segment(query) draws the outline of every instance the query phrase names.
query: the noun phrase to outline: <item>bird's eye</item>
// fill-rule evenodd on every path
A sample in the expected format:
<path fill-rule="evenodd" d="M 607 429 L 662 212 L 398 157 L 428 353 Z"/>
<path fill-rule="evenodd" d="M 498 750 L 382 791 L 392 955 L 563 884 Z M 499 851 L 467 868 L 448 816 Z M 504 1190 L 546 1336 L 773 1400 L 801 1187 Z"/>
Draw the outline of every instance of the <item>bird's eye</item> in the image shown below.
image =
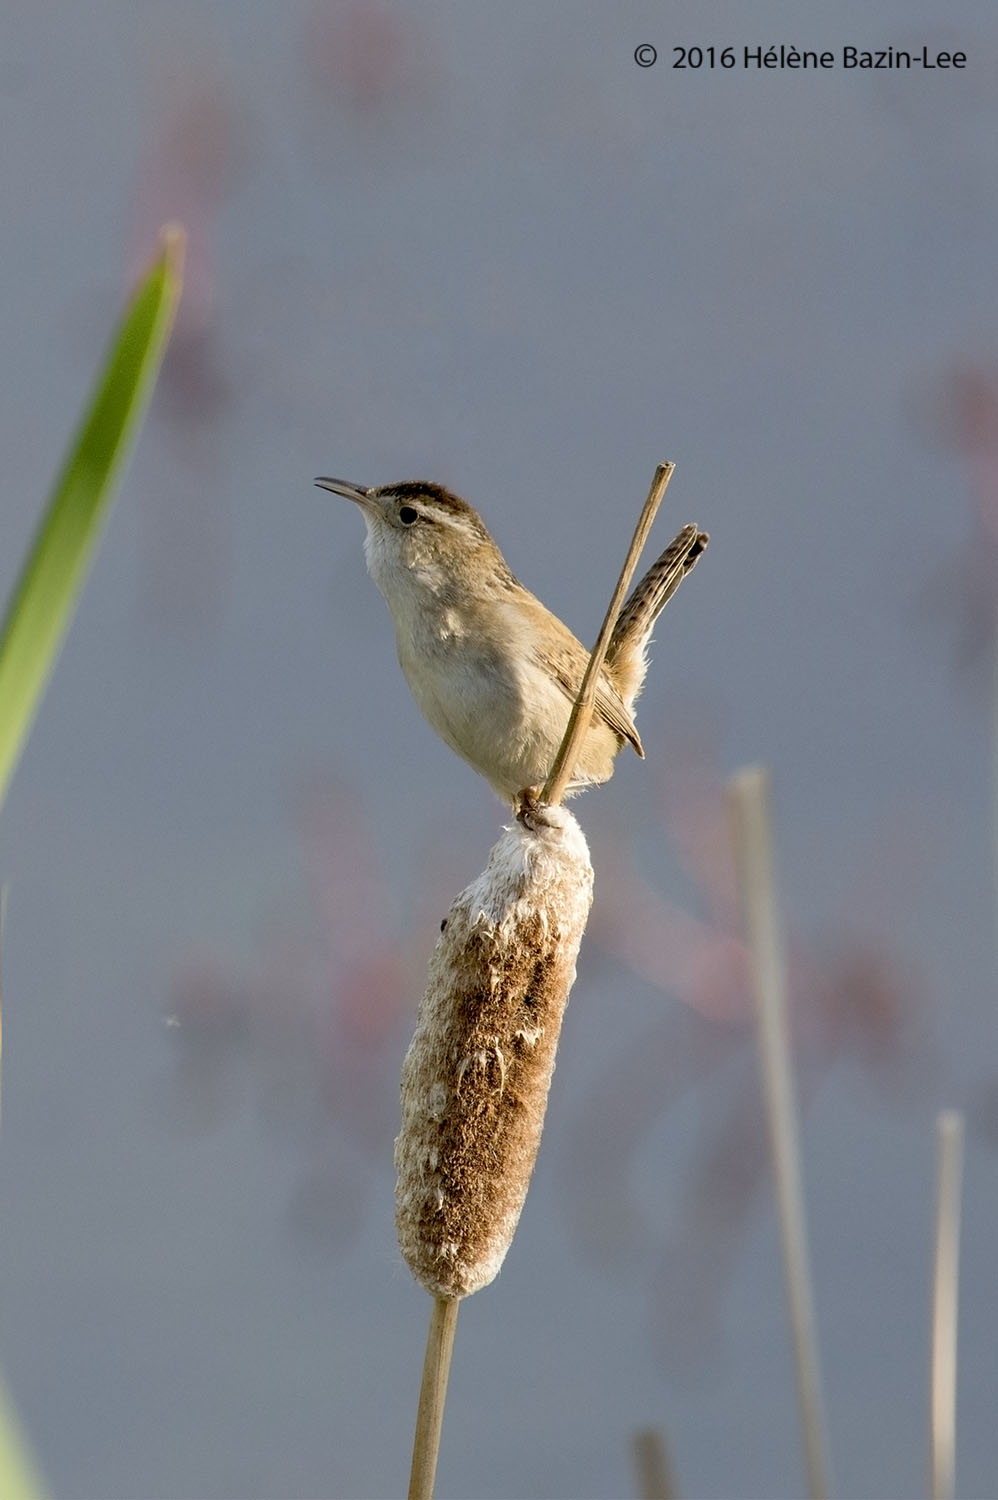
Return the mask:
<path fill-rule="evenodd" d="M 411 526 L 419 519 L 419 513 L 415 508 L 404 506 L 399 509 L 399 520 L 405 526 Z"/>

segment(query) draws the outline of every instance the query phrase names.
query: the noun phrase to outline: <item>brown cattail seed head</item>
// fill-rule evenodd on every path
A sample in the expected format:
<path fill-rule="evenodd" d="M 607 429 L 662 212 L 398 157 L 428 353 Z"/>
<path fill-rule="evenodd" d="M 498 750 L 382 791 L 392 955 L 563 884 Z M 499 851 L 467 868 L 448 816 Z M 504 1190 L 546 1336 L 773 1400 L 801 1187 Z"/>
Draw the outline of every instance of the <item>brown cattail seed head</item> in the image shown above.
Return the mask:
<path fill-rule="evenodd" d="M 402 1071 L 402 1128 L 396 1143 L 396 1220 L 401 1250 L 416 1279 L 433 1295 L 457 1299 L 485 1286 L 497 1275 L 518 1222 L 539 1144 L 561 1023 L 592 898 L 593 875 L 587 845 L 577 822 L 563 807 L 543 807 L 503 833 L 491 852 L 485 872 L 454 902 L 433 956 L 416 1029 Z"/>

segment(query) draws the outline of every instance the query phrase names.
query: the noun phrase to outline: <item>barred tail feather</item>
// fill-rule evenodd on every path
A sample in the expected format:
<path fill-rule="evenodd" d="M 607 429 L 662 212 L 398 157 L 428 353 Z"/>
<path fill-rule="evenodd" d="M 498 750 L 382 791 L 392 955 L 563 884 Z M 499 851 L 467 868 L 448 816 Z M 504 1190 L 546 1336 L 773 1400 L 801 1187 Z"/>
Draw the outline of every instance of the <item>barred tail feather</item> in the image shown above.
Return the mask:
<path fill-rule="evenodd" d="M 709 536 L 693 523 L 683 528 L 635 587 L 620 614 L 607 651 L 607 662 L 624 703 L 630 710 L 642 687 L 647 667 L 646 649 L 656 619 L 683 579 L 691 571 L 708 544 Z"/>

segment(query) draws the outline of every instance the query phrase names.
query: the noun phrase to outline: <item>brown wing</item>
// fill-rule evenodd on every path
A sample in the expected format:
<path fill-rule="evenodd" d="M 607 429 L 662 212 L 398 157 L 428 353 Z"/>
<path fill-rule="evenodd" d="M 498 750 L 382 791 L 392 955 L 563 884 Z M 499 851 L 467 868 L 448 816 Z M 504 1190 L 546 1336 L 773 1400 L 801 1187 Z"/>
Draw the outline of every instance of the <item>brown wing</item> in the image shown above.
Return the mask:
<path fill-rule="evenodd" d="M 559 629 L 546 631 L 546 664 L 557 682 L 572 703 L 576 699 L 590 654 L 563 623 L 551 614 L 550 619 Z M 636 728 L 619 694 L 605 675 L 601 673 L 595 697 L 594 710 L 617 735 L 631 744 L 639 756 L 644 758 L 643 747 Z"/>

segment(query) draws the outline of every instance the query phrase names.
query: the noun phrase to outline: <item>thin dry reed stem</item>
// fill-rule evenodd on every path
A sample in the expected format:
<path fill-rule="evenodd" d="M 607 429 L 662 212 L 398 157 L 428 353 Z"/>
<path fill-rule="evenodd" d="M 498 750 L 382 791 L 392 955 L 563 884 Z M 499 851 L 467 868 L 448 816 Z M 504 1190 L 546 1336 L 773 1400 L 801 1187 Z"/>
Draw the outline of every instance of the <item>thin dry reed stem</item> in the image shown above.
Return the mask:
<path fill-rule="evenodd" d="M 591 655 L 559 750 L 541 795 L 541 802 L 554 805 L 559 803 L 569 782 L 579 748 L 590 725 L 599 674 L 602 668 L 611 637 L 658 508 L 676 466 L 666 462 L 658 465 L 619 578 Z"/>
<path fill-rule="evenodd" d="M 812 1500 L 826 1500 L 829 1491 L 825 1428 L 803 1195 L 795 1097 L 788 1032 L 785 967 L 779 920 L 768 806 L 768 774 L 758 766 L 738 772 L 729 782 L 729 811 L 755 1000 L 762 1075 L 778 1206 L 786 1288 L 793 1342 L 809 1495 Z"/>
<path fill-rule="evenodd" d="M 960 1111 L 946 1110 L 937 1117 L 937 1177 L 930 1372 L 930 1455 L 932 1500 L 953 1500 L 955 1478 L 955 1439 L 960 1211 L 963 1156 L 964 1120 Z"/>

